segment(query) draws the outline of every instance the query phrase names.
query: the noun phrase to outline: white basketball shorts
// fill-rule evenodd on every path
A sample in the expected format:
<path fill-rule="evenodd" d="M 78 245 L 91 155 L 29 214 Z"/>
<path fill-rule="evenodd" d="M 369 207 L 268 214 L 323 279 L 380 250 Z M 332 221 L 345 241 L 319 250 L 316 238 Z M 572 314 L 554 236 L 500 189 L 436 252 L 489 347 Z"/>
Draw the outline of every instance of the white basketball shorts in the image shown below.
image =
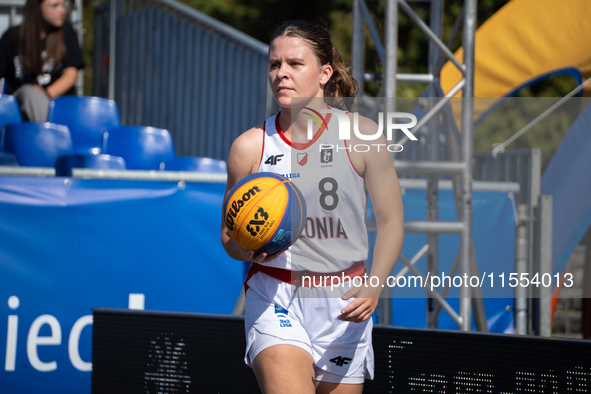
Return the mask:
<path fill-rule="evenodd" d="M 263 273 L 259 272 L 252 276 L 248 282 L 249 288 L 246 293 L 245 329 L 247 341 L 245 360 L 246 364 L 252 367 L 252 362 L 259 352 L 270 346 L 281 343 L 296 345 L 309 352 L 313 357 L 317 371 L 316 380 L 325 381 L 335 381 L 333 375 L 346 378 L 351 377 L 353 381 L 340 381 L 344 383 L 362 383 L 359 378 L 360 373 L 365 379 L 374 379 L 374 358 L 371 337 L 373 324 L 371 319 L 361 323 L 346 322 L 338 319 L 342 309 L 353 300 L 343 300 L 334 296 L 326 297 L 322 288 L 301 287 L 294 293 L 295 285 L 291 285 L 271 277 Z M 343 289 L 342 294 L 349 289 L 348 285 Z M 271 337 L 277 338 L 280 342 L 274 341 Z"/>

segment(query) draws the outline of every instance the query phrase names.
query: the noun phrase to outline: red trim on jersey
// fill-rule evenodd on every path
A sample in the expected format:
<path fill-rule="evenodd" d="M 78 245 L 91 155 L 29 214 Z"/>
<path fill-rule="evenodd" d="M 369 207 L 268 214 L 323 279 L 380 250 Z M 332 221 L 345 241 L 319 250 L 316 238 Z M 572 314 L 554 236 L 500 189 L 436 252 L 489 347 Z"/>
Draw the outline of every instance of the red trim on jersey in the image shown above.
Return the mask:
<path fill-rule="evenodd" d="M 293 271 L 276 267 L 272 267 L 260 264 L 252 264 L 247 274 L 244 284 L 245 292 L 249 289 L 248 282 L 256 273 L 260 272 L 286 283 L 306 287 L 318 286 L 315 282 L 323 283 L 328 286 L 327 282 L 332 282 L 329 284 L 336 285 L 340 284 L 343 277 L 352 280 L 357 277 L 362 277 L 367 272 L 363 261 L 356 261 L 351 266 L 344 270 L 336 272 L 325 273 L 309 271 Z M 302 280 L 303 276 L 310 277 Z"/>
<path fill-rule="evenodd" d="M 281 128 L 279 121 L 279 116 L 280 112 L 276 115 L 275 120 L 275 126 L 278 133 L 280 137 L 285 143 L 291 147 L 291 141 L 288 140 Z"/>
<path fill-rule="evenodd" d="M 362 178 L 364 177 L 358 172 L 351 159 L 351 157 L 347 148 L 347 141 L 345 138 L 344 142 L 345 146 L 345 149 L 347 152 L 348 157 L 351 165 L 354 170 L 357 174 L 359 176 Z"/>
<path fill-rule="evenodd" d="M 323 118 L 320 114 L 316 113 L 323 119 L 323 124 L 319 132 L 317 132 L 312 140 L 305 144 L 292 142 L 288 140 L 280 126 L 279 120 L 279 116 L 280 112 L 276 115 L 275 124 L 276 128 L 279 135 L 282 140 L 289 146 L 295 149 L 300 150 L 304 150 L 311 146 L 320 138 L 324 131 L 328 128 L 328 124 L 330 121 L 332 114 L 328 114 L 327 118 Z"/>

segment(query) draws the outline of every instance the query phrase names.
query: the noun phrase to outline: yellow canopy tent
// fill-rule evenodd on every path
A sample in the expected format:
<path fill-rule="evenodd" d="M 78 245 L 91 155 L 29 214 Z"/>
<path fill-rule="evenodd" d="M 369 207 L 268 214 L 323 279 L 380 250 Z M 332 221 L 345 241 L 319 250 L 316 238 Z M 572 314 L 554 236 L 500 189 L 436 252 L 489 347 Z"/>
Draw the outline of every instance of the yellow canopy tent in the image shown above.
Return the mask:
<path fill-rule="evenodd" d="M 565 1 L 547 0 L 512 0 L 492 16 L 477 30 L 475 40 L 475 77 L 474 96 L 496 98 L 510 95 L 520 89 L 548 76 L 558 74 L 570 74 L 579 83 L 591 76 L 591 0 L 569 0 Z M 441 70 L 441 86 L 444 93 L 448 92 L 461 80 L 461 73 L 449 60 Z M 474 115 L 476 119 L 497 100 L 477 100 Z M 461 47 L 454 55 L 462 62 L 463 53 Z M 591 84 L 584 91 L 584 96 L 591 96 Z"/>

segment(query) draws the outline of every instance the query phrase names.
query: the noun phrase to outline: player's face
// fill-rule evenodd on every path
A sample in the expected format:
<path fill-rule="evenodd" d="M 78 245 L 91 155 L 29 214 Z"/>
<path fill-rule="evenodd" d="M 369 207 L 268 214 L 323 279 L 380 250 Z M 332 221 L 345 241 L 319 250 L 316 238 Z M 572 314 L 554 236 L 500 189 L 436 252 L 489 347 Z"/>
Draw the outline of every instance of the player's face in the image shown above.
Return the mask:
<path fill-rule="evenodd" d="M 69 5 L 69 3 L 65 0 L 45 0 L 40 4 L 41 11 L 41 15 L 44 21 L 50 25 L 57 28 L 62 27 L 64 23 Z"/>
<path fill-rule="evenodd" d="M 332 67 L 328 65 L 320 65 L 316 56 L 308 44 L 303 40 L 297 37 L 278 37 L 271 44 L 269 60 L 270 64 L 269 79 L 274 98 L 281 107 L 286 108 L 291 107 L 291 98 L 323 97 L 323 89 L 332 74 Z"/>

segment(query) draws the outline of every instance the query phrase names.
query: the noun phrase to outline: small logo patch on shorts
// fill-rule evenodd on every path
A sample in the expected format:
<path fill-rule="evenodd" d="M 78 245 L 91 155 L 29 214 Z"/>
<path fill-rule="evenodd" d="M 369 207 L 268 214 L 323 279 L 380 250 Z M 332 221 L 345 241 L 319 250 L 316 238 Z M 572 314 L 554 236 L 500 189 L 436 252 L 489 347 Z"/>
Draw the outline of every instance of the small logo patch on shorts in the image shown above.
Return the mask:
<path fill-rule="evenodd" d="M 275 313 L 279 320 L 280 327 L 292 327 L 290 320 L 287 318 L 288 312 L 286 309 L 279 306 L 275 304 Z"/>
<path fill-rule="evenodd" d="M 275 305 L 275 314 L 283 314 L 287 315 L 288 313 L 288 311 L 284 308 L 281 307 L 276 304 Z"/>
<path fill-rule="evenodd" d="M 338 366 L 341 367 L 344 365 L 350 364 L 348 363 L 353 360 L 351 358 L 339 356 L 334 358 L 329 360 L 329 361 L 334 363 Z"/>

